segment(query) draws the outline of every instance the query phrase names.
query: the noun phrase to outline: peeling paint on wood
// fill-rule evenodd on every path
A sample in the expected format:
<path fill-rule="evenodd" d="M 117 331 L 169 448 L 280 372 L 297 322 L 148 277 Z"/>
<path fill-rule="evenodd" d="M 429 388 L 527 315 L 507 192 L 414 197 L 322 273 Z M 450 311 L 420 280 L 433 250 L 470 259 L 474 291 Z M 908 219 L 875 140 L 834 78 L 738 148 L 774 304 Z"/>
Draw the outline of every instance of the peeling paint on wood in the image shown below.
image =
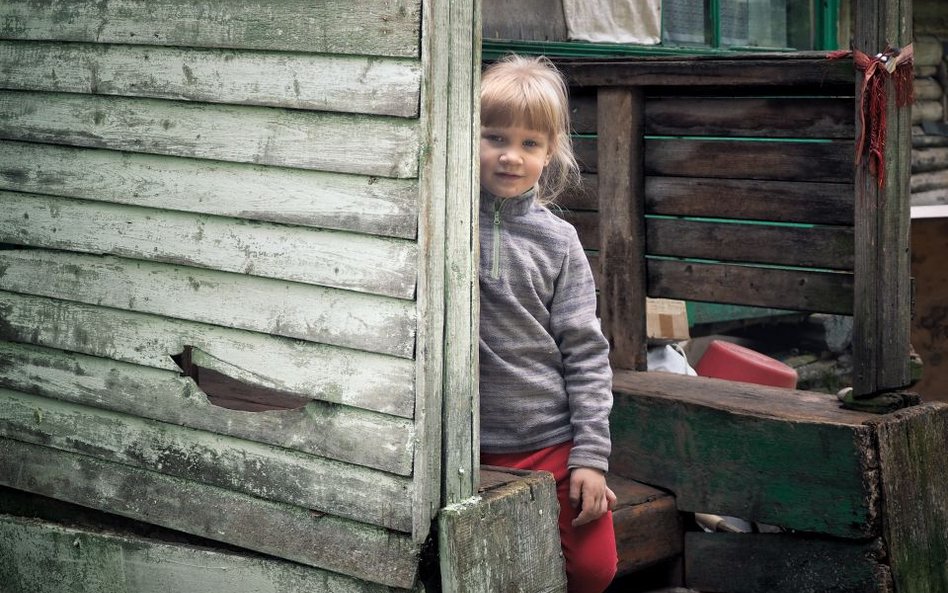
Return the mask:
<path fill-rule="evenodd" d="M 187 46 L 192 47 L 234 47 L 273 50 L 376 55 L 417 56 L 418 50 L 420 1 L 416 0 L 370 0 L 361 2 L 357 11 L 348 0 L 326 0 L 316 3 L 306 0 L 143 0 L 71 0 L 67 3 L 30 0 L 5 0 L 0 6 L 0 36 L 7 38 Z"/>
<path fill-rule="evenodd" d="M 405 299 L 412 299 L 415 289 L 416 245 L 410 241 L 250 221 L 105 203 L 0 191 L 6 214 L 0 221 L 0 242 L 90 253 L 102 253 L 306 283 Z"/>
<path fill-rule="evenodd" d="M 202 392 L 191 380 L 176 373 L 63 351 L 0 341 L 0 385 L 19 391 L 240 438 L 377 469 L 403 476 L 411 475 L 414 428 L 410 420 L 317 401 L 310 402 L 304 409 L 247 413 L 211 406 Z"/>
<path fill-rule="evenodd" d="M 414 312 L 411 302 L 275 280 L 118 258 L 36 250 L 0 251 L 0 290 L 44 296 L 207 323 L 410 358 L 414 347 Z"/>
<path fill-rule="evenodd" d="M 299 564 L 218 548 L 171 542 L 128 533 L 62 525 L 58 523 L 6 515 L 0 517 L 0 579 L 6 593 L 62 593 L 66 591 L 92 593 L 166 593 L 176 591 L 226 591 L 230 593 L 374 593 L 398 593 L 402 590 L 363 581 Z"/>
<path fill-rule="evenodd" d="M 205 324 L 66 301 L 0 291 L 0 339 L 33 344 L 177 372 L 178 368 L 168 354 L 181 351 L 185 344 L 193 344 L 218 357 L 238 365 L 248 373 L 242 379 L 257 385 L 305 395 L 314 399 L 410 418 L 414 410 L 414 364 L 410 360 Z"/>
<path fill-rule="evenodd" d="M 18 142 L 0 141 L 0 189 L 101 201 L 214 215 L 342 230 L 412 239 L 416 236 L 418 189 L 415 180 L 382 178 L 225 162 Z"/>
<path fill-rule="evenodd" d="M 239 439 L 9 390 L 0 388 L 0 436 L 66 451 L 216 486 L 230 490 L 320 511 L 401 531 L 411 531 L 410 480 L 368 469 Z"/>
<path fill-rule="evenodd" d="M 376 116 L 324 113 L 250 106 L 200 104 L 164 100 L 18 91 L 0 91 L 0 138 L 149 153 L 392 177 L 414 177 L 417 172 L 418 138 L 416 120 Z"/>
<path fill-rule="evenodd" d="M 406 536 L 365 524 L 158 473 L 9 439 L 0 439 L 0 484 L 170 528 L 373 582 L 404 588 L 415 586 L 418 567 L 418 547 Z"/>
<path fill-rule="evenodd" d="M 6 89 L 145 97 L 232 104 L 259 105 L 300 109 L 414 117 L 418 114 L 420 79 L 420 68 L 417 61 L 355 56 L 335 56 L 246 51 L 13 41 L 0 41 L 0 70 L 5 74 L 0 85 Z"/>

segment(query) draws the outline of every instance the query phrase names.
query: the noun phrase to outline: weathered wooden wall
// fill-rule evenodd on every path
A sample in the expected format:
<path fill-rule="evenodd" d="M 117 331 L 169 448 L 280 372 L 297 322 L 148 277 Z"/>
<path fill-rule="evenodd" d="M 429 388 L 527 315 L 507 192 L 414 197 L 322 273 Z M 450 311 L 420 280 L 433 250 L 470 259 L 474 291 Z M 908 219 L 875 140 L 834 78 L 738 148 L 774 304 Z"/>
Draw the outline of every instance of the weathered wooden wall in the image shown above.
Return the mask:
<path fill-rule="evenodd" d="M 410 0 L 371 0 L 355 6 L 336 0 L 77 1 L 64 4 L 11 0 L 0 5 L 0 411 L 0 484 L 112 512 L 392 587 L 409 589 L 416 583 L 419 550 L 441 499 L 441 402 L 444 321 L 472 325 L 472 273 L 451 279 L 456 308 L 445 315 L 445 243 L 470 246 L 475 55 L 473 2 L 451 3 L 466 18 L 467 39 L 436 26 L 449 2 Z M 467 86 L 467 102 L 452 110 L 445 89 Z M 470 375 L 470 355 L 448 372 L 459 385 Z M 467 152 L 447 150 L 448 129 Z M 446 225 L 445 211 L 458 205 L 463 214 Z M 460 496 L 474 493 L 470 472 Z"/>
<path fill-rule="evenodd" d="M 576 150 L 584 170 L 583 187 L 560 201 L 562 216 L 575 224 L 599 274 L 603 323 L 612 345 L 613 366 L 644 369 L 645 328 L 640 319 L 645 296 L 844 314 L 852 314 L 854 261 L 853 120 L 852 63 L 827 61 L 823 55 L 797 55 L 683 59 L 661 58 L 599 62 L 562 60 L 561 64 L 574 87 L 571 97 Z"/>

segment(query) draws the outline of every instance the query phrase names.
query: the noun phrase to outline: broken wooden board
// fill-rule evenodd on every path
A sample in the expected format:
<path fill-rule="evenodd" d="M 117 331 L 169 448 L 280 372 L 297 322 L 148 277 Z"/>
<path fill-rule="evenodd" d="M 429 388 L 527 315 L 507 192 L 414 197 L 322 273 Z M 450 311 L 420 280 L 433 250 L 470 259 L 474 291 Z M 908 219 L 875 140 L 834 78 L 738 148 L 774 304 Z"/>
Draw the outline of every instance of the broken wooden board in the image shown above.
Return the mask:
<path fill-rule="evenodd" d="M 662 373 L 637 373 L 619 370 L 614 377 L 615 400 L 611 420 L 613 451 L 609 465 L 612 472 L 672 491 L 681 510 L 728 515 L 799 530 L 819 532 L 849 538 L 865 538 L 880 535 L 878 464 L 872 427 L 865 423 L 877 416 L 841 409 L 833 395 Z"/>
<path fill-rule="evenodd" d="M 180 369 L 171 357 L 190 345 L 226 364 L 226 372 L 249 384 L 307 396 L 313 399 L 371 410 L 410 419 L 414 412 L 414 365 L 410 360 L 330 346 L 259 333 L 99 306 L 0 291 L 0 339 L 79 353 L 179 373 Z"/>
<path fill-rule="evenodd" d="M 448 593 L 488 593 L 500 591 L 516 591 L 524 593 L 562 593 L 567 590 L 557 523 L 558 511 L 555 482 L 551 474 L 527 472 L 508 473 L 507 468 L 487 468 L 481 470 L 481 483 L 486 488 L 473 498 L 444 508 L 439 513 L 439 549 L 443 592 Z"/>

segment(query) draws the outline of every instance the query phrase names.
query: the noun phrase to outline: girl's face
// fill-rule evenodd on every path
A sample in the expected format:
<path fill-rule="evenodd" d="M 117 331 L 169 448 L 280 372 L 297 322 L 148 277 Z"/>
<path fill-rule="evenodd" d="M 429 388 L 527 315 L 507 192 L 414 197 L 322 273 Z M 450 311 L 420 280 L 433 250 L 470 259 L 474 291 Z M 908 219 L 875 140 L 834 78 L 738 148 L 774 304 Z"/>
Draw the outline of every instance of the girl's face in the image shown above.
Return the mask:
<path fill-rule="evenodd" d="M 551 157 L 552 141 L 548 133 L 517 126 L 482 126 L 480 145 L 480 179 L 481 187 L 497 197 L 506 198 L 516 197 L 534 186 Z"/>

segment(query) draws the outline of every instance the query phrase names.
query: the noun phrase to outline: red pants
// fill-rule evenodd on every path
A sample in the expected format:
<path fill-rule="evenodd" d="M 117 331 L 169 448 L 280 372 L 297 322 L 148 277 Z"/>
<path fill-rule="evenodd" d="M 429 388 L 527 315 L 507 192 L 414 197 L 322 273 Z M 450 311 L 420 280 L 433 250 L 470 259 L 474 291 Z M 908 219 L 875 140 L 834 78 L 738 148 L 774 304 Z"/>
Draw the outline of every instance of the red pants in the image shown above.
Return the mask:
<path fill-rule="evenodd" d="M 555 478 L 560 509 L 558 522 L 567 575 L 568 593 L 601 593 L 608 587 L 615 575 L 617 564 L 617 553 L 611 512 L 608 512 L 597 520 L 575 528 L 570 523 L 580 512 L 571 506 L 569 500 L 569 472 L 567 465 L 572 443 L 568 442 L 535 451 L 509 454 L 481 453 L 481 463 L 518 469 L 551 472 Z"/>

